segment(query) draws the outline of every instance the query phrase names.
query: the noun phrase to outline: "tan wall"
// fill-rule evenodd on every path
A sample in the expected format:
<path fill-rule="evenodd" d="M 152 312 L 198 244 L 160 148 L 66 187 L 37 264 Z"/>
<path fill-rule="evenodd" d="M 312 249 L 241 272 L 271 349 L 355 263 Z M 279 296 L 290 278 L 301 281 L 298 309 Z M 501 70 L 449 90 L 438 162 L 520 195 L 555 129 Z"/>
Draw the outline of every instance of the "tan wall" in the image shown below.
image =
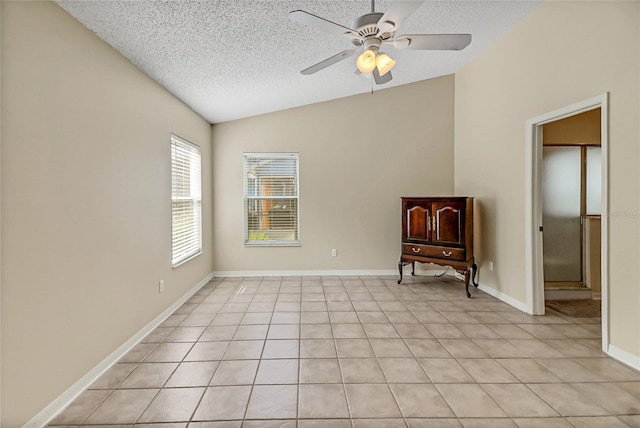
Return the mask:
<path fill-rule="evenodd" d="M 217 125 L 213 126 L 214 215 L 214 266 L 216 271 L 341 270 L 396 270 L 400 249 L 400 196 L 449 195 L 453 190 L 453 117 L 454 77 L 447 76 L 440 78 L 376 92 Z M 243 243 L 243 152 L 298 152 L 300 160 L 300 247 L 276 248 L 244 248 Z M 338 257 L 331 257 L 331 248 L 338 248 Z"/>
<path fill-rule="evenodd" d="M 456 116 L 455 181 L 456 193 L 478 196 L 483 213 L 480 224 L 481 238 L 478 247 L 482 283 L 525 303 L 524 267 L 525 171 L 525 121 L 579 101 L 610 92 L 609 194 L 611 211 L 609 248 L 610 260 L 610 340 L 613 345 L 640 358 L 640 292 L 638 272 L 634 268 L 640 258 L 638 239 L 640 235 L 640 198 L 638 187 L 640 180 L 639 84 L 640 2 L 545 2 L 502 38 L 456 75 Z M 485 262 L 494 260 L 496 271 L 489 272 Z"/>
<path fill-rule="evenodd" d="M 1 2 L 2 12 L 2 368 L 2 428 L 21 426 L 212 271 L 210 125 L 146 76 L 52 2 Z M 173 132 L 203 147 L 204 254 L 172 271 L 170 259 L 170 136 Z M 166 292 L 158 294 L 158 280 L 166 279 Z"/>
<path fill-rule="evenodd" d="M 549 123 L 542 126 L 543 130 L 543 146 L 549 146 L 583 145 L 601 146 L 601 109 L 597 108 L 583 113 Z"/>

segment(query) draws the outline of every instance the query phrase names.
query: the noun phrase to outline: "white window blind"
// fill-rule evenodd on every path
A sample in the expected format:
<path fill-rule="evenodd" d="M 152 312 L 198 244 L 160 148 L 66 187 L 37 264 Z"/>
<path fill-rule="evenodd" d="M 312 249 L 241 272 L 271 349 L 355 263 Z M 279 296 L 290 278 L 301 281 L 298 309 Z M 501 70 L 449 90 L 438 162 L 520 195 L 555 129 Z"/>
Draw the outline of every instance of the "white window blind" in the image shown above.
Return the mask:
<path fill-rule="evenodd" d="M 172 266 L 174 267 L 201 253 L 202 249 L 201 200 L 201 153 L 199 147 L 172 134 L 171 139 L 171 168 L 172 178 L 171 182 L 172 206 Z"/>
<path fill-rule="evenodd" d="M 299 197 L 299 165 L 297 153 L 244 153 L 244 188 L 245 210 L 245 245 L 265 246 L 272 245 L 299 245 L 298 205 Z"/>

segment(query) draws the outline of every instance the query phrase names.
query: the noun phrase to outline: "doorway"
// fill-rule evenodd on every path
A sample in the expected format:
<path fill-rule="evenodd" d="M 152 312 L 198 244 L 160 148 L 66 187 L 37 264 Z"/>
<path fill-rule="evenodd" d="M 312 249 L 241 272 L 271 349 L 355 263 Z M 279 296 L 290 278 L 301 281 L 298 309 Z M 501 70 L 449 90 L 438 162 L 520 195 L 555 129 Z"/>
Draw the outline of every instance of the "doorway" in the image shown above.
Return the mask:
<path fill-rule="evenodd" d="M 608 93 L 573 104 L 557 110 L 531 119 L 526 122 L 526 159 L 525 218 L 526 232 L 525 237 L 526 267 L 527 312 L 534 315 L 545 315 L 545 277 L 543 227 L 544 223 L 543 219 L 544 171 L 543 126 L 590 111 L 600 109 L 600 153 L 601 165 L 600 186 L 601 190 L 600 203 L 601 220 L 600 224 L 601 250 L 600 272 L 602 335 L 603 350 L 607 351 L 608 347 L 608 220 L 606 215 L 608 208 Z M 579 285 L 585 281 L 585 267 L 583 263 L 584 256 L 580 256 L 578 269 L 579 281 L 574 281 Z M 582 251 L 583 245 L 574 246 Z M 581 231 L 580 235 L 583 242 L 585 238 Z M 581 201 L 581 209 L 585 202 Z M 583 214 L 580 210 L 578 218 Z M 585 180 L 582 174 L 580 180 Z M 575 264 L 575 254 L 572 259 Z M 579 231 L 584 228 L 579 226 Z"/>

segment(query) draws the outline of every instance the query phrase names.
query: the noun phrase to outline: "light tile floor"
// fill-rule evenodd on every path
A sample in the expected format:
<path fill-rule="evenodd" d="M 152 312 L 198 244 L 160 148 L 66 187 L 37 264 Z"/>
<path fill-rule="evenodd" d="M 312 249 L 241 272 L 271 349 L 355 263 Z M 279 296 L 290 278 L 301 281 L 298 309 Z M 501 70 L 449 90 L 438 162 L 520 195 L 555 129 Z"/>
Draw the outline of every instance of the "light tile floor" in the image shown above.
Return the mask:
<path fill-rule="evenodd" d="M 452 277 L 409 277 L 399 286 L 396 277 L 319 277 L 217 278 L 211 281 L 75 400 L 50 426 L 91 426 L 176 428 L 287 427 L 415 428 L 430 427 L 640 427 L 640 374 L 601 353 L 600 318 L 578 319 L 551 312 L 543 317 L 529 316 L 477 290 L 467 300 L 461 282 Z"/>

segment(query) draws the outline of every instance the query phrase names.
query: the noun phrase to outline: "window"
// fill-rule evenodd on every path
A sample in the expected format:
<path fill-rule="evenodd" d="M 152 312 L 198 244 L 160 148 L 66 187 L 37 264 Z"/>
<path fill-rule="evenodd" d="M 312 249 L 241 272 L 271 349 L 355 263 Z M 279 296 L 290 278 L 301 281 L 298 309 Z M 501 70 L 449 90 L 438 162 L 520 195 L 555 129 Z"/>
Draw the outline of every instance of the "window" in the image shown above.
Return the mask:
<path fill-rule="evenodd" d="M 171 184 L 172 206 L 172 266 L 175 267 L 201 253 L 202 249 L 201 200 L 201 153 L 199 147 L 172 134 L 171 139 Z"/>
<path fill-rule="evenodd" d="M 245 210 L 245 245 L 251 246 L 286 245 L 294 246 L 299 245 L 298 206 L 299 195 L 298 188 L 298 153 L 244 153 L 244 188 Z"/>

